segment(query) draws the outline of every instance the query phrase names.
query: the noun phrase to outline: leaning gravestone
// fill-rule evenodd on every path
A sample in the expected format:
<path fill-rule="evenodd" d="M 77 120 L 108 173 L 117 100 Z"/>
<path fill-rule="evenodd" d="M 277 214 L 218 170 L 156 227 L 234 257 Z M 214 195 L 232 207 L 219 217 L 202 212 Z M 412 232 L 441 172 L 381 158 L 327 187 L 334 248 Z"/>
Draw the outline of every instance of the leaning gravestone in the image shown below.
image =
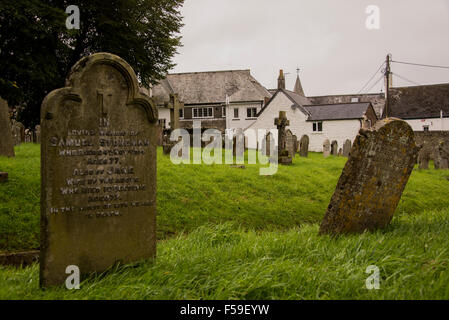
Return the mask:
<path fill-rule="evenodd" d="M 335 190 L 320 228 L 320 234 L 327 234 L 356 233 L 386 227 L 390 222 L 415 164 L 419 148 L 415 144 L 414 133 L 410 126 L 404 121 L 398 119 L 390 118 L 378 122 L 369 130 L 361 129 L 355 141 L 350 155 Z"/>
<path fill-rule="evenodd" d="M 11 125 L 9 113 L 9 108 L 7 102 L 0 97 L 0 156 L 13 157 L 15 156 L 14 149 L 14 142 L 13 138 Z"/>
<path fill-rule="evenodd" d="M 328 139 L 326 139 L 323 143 L 323 156 L 326 158 L 330 156 L 331 151 L 331 147 L 330 143 Z"/>
<path fill-rule="evenodd" d="M 352 144 L 351 140 L 347 139 L 344 144 L 343 146 L 343 150 L 342 155 L 345 157 L 349 157 L 352 145 Z"/>
<path fill-rule="evenodd" d="M 303 157 L 308 157 L 309 141 L 309 137 L 306 135 L 304 135 L 300 140 L 299 145 L 300 143 L 299 152 L 300 156 Z"/>
<path fill-rule="evenodd" d="M 130 66 L 120 57 L 106 53 L 98 53 L 82 59 L 73 67 L 66 81 L 66 87 L 51 92 L 43 101 L 41 112 L 42 140 L 41 173 L 42 177 L 40 282 L 43 287 L 63 284 L 67 276 L 66 271 L 67 266 L 73 265 L 78 267 L 82 275 L 106 270 L 116 263 L 129 263 L 156 256 L 156 124 L 158 114 L 152 99 L 140 93 L 136 75 Z"/>

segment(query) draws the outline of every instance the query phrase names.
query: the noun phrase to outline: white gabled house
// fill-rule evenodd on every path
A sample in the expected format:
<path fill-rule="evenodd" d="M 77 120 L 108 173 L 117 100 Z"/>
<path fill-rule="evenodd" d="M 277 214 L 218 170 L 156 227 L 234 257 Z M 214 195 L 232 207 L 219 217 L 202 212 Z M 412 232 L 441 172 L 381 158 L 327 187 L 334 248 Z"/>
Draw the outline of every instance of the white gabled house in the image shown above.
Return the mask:
<path fill-rule="evenodd" d="M 368 128 L 374 124 L 378 119 L 371 103 L 366 102 L 320 105 L 312 105 L 311 101 L 302 94 L 303 90 L 296 90 L 298 93 L 287 90 L 281 87 L 274 94 L 268 102 L 257 115 L 257 120 L 244 130 L 252 129 L 257 133 L 259 129 L 263 130 L 276 129 L 275 120 L 278 116 L 280 111 L 285 111 L 290 124 L 288 128 L 299 140 L 304 135 L 309 136 L 309 151 L 323 152 L 323 142 L 326 140 L 333 141 L 337 141 L 339 149 L 347 139 L 353 141 L 361 128 Z"/>

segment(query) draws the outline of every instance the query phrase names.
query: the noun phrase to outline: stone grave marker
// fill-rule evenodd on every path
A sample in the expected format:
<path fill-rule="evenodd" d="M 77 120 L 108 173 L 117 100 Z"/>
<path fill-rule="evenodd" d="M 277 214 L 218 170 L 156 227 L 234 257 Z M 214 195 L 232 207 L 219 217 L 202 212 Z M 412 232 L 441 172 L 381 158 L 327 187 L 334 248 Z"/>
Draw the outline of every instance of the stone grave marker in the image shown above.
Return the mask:
<path fill-rule="evenodd" d="M 439 154 L 440 158 L 439 163 L 439 168 L 443 170 L 448 170 L 449 168 L 449 140 L 445 140 L 445 141 L 440 142 L 439 147 Z"/>
<path fill-rule="evenodd" d="M 425 170 L 429 169 L 430 154 L 426 148 L 422 148 L 419 152 L 418 157 L 418 166 L 420 170 Z"/>
<path fill-rule="evenodd" d="M 324 158 L 325 158 L 329 157 L 331 152 L 331 147 L 330 142 L 327 138 L 323 143 L 323 154 Z"/>
<path fill-rule="evenodd" d="M 288 157 L 292 158 L 292 156 L 293 158 L 295 153 L 294 150 L 294 144 L 293 135 L 290 129 L 286 131 L 285 140 L 285 150 L 289 151 L 288 152 Z"/>
<path fill-rule="evenodd" d="M 36 125 L 35 128 L 35 138 L 34 142 L 40 144 L 41 142 L 41 129 L 40 125 Z"/>
<path fill-rule="evenodd" d="M 333 142 L 332 140 L 331 147 L 331 154 L 334 156 L 338 156 L 338 143 L 335 139 Z"/>
<path fill-rule="evenodd" d="M 351 140 L 347 139 L 344 144 L 343 146 L 343 150 L 342 155 L 345 157 L 349 157 L 352 145 L 352 144 Z"/>
<path fill-rule="evenodd" d="M 299 150 L 299 141 L 296 135 L 294 135 L 292 136 L 293 142 L 293 156 L 295 156 L 295 155 Z"/>
<path fill-rule="evenodd" d="M 355 141 L 350 155 L 339 180 L 320 228 L 320 234 L 362 233 L 366 230 L 370 231 L 386 227 L 390 222 L 415 164 L 419 148 L 415 145 L 414 132 L 406 122 L 398 119 L 390 118 L 378 122 L 369 130 L 361 129 Z"/>
<path fill-rule="evenodd" d="M 343 154 L 343 149 L 341 148 L 340 147 L 338 151 L 338 155 L 340 158 Z"/>
<path fill-rule="evenodd" d="M 265 155 L 268 157 L 272 156 L 271 155 L 271 145 L 274 144 L 274 140 L 273 136 L 270 132 L 268 133 L 267 133 L 264 140 L 265 142 L 265 146 L 264 151 L 265 149 Z"/>
<path fill-rule="evenodd" d="M 299 143 L 300 145 L 299 149 L 299 153 L 301 157 L 308 157 L 309 142 L 309 138 L 307 135 L 303 135 Z"/>
<path fill-rule="evenodd" d="M 15 156 L 14 149 L 14 142 L 11 125 L 9 111 L 9 107 L 6 101 L 0 98 L 0 156 L 13 157 Z"/>
<path fill-rule="evenodd" d="M 82 275 L 104 271 L 118 263 L 129 263 L 155 257 L 156 251 L 156 138 L 157 109 L 151 98 L 139 92 L 138 81 L 132 68 L 120 57 L 106 53 L 97 53 L 82 59 L 73 66 L 66 82 L 66 87 L 51 92 L 43 101 L 41 112 L 42 140 L 41 167 L 42 184 L 41 193 L 41 236 L 40 283 L 42 287 L 63 284 L 68 276 L 66 272 L 67 266 L 73 265 L 78 267 Z"/>
<path fill-rule="evenodd" d="M 278 131 L 278 163 L 284 165 L 288 165 L 292 164 L 292 158 L 289 153 L 289 152 L 286 147 L 286 137 L 287 133 L 286 131 L 286 127 L 290 125 L 290 123 L 286 116 L 286 112 L 284 111 L 280 111 L 279 113 L 279 117 L 275 119 L 274 123 L 277 127 Z"/>

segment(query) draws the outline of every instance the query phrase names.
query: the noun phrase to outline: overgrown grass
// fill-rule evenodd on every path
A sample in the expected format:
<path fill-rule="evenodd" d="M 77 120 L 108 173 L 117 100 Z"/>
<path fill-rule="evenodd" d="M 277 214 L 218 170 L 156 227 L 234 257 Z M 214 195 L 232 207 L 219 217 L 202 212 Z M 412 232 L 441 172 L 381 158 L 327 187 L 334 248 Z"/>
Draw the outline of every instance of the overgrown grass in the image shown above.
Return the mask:
<path fill-rule="evenodd" d="M 308 159 L 296 157 L 292 166 L 280 166 L 276 176 L 259 176 L 259 165 L 246 165 L 246 169 L 234 168 L 228 165 L 174 165 L 159 149 L 158 160 L 157 197 L 158 205 L 158 238 L 163 239 L 184 232 L 190 232 L 201 225 L 233 222 L 249 230 L 263 230 L 267 231 L 284 230 L 307 223 L 317 223 L 321 221 L 346 159 L 333 157 L 324 159 L 321 154 L 311 153 Z M 24 144 L 16 148 L 16 158 L 10 159 L 0 157 L 0 170 L 9 172 L 9 182 L 0 185 L 0 251 L 38 249 L 39 245 L 40 150 L 38 145 Z M 446 179 L 449 172 L 433 170 L 423 171 L 414 170 L 395 215 L 410 214 L 418 214 L 425 210 L 439 210 L 449 207 L 449 199 L 445 194 L 449 189 L 449 183 Z"/>
<path fill-rule="evenodd" d="M 38 288 L 38 264 L 25 268 L 0 267 L 0 299 L 345 299 L 449 299 L 449 250 L 447 246 L 449 235 L 449 190 L 448 171 L 414 171 L 405 191 L 392 223 L 386 230 L 358 235 L 350 235 L 333 238 L 317 235 L 318 227 L 345 162 L 344 158 L 324 158 L 319 154 L 313 154 L 307 159 L 297 157 L 292 167 L 281 167 L 275 176 L 259 176 L 259 166 L 251 165 L 242 170 L 225 165 L 174 165 L 160 153 L 158 161 L 158 217 L 159 239 L 157 260 L 119 267 L 84 281 L 78 291 L 69 291 L 62 287 L 43 290 Z M 15 149 L 18 156 L 14 159 L 0 158 L 0 169 L 10 173 L 10 181 L 0 186 L 0 248 L 6 250 L 37 248 L 39 228 L 39 146 L 23 145 Z M 379 266 L 381 279 L 380 290 L 366 290 L 366 268 L 371 265 Z"/>
<path fill-rule="evenodd" d="M 38 289 L 38 265 L 18 270 L 11 268 L 0 267 L 0 299 L 449 299 L 449 250 L 446 245 L 449 226 L 449 210 L 438 211 L 426 211 L 419 215 L 398 217 L 389 228 L 383 231 L 341 237 L 334 239 L 327 236 L 317 236 L 318 224 L 307 225 L 284 232 L 274 231 L 246 231 L 232 223 L 202 226 L 186 236 L 182 235 L 159 243 L 157 259 L 153 263 L 148 262 L 120 267 L 81 283 L 81 290 L 70 291 L 62 287 L 43 290 Z M 367 290 L 365 284 L 367 276 L 366 268 L 372 264 L 380 269 L 380 290 Z"/>

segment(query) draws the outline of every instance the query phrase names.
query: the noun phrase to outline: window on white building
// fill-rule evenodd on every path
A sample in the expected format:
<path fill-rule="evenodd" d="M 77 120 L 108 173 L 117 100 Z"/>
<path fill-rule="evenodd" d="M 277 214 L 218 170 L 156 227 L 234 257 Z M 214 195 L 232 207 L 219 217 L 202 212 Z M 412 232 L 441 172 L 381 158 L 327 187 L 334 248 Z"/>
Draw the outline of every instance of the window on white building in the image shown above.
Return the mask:
<path fill-rule="evenodd" d="M 355 103 L 359 102 L 359 98 L 355 97 L 356 98 L 351 98 L 351 103 Z"/>
<path fill-rule="evenodd" d="M 322 132 L 323 130 L 323 122 L 314 122 L 313 125 L 313 132 Z"/>
<path fill-rule="evenodd" d="M 256 118 L 257 116 L 257 108 L 247 108 L 247 118 Z"/>
<path fill-rule="evenodd" d="M 213 116 L 213 108 L 211 107 L 206 107 L 204 108 L 193 108 L 193 118 L 212 118 Z"/>
<path fill-rule="evenodd" d="M 179 109 L 179 118 L 182 119 L 184 118 L 184 109 Z"/>
<path fill-rule="evenodd" d="M 238 119 L 239 117 L 239 109 L 238 108 L 234 108 L 234 119 Z"/>
<path fill-rule="evenodd" d="M 226 107 L 222 107 L 222 117 L 226 117 Z"/>
<path fill-rule="evenodd" d="M 423 127 L 423 131 L 426 132 L 430 131 L 430 126 L 428 125 L 424 125 Z"/>

